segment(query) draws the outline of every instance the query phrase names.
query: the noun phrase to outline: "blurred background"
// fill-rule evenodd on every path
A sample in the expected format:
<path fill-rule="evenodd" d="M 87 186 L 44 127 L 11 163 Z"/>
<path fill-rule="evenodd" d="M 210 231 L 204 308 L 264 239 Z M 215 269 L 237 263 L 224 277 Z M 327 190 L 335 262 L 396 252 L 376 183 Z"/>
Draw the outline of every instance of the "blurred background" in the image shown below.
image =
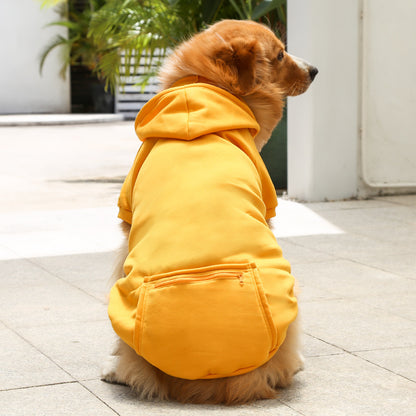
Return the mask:
<path fill-rule="evenodd" d="M 277 189 L 298 200 L 309 201 L 335 200 L 389 194 L 416 193 L 416 56 L 415 52 L 416 26 L 416 3 L 412 0 L 398 0 L 393 3 L 387 0 L 151 0 L 3 0 L 0 5 L 0 29 L 3 63 L 0 68 L 0 117 L 17 114 L 103 114 L 116 113 L 128 120 L 133 119 L 143 104 L 158 91 L 155 73 L 166 54 L 181 41 L 218 20 L 226 18 L 257 20 L 269 25 L 287 45 L 289 52 L 309 61 L 319 68 L 320 74 L 305 95 L 288 100 L 287 112 L 262 154 Z"/>

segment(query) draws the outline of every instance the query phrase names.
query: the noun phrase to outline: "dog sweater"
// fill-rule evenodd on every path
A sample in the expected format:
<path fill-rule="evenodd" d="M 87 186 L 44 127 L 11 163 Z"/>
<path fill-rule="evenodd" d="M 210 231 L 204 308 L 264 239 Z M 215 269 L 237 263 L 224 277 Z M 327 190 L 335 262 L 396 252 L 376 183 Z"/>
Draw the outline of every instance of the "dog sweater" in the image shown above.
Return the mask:
<path fill-rule="evenodd" d="M 123 185 L 119 200 L 119 217 L 130 224 L 129 253 L 124 265 L 125 277 L 118 280 L 111 290 L 108 311 L 115 332 L 144 359 L 167 374 L 184 379 L 203 379 L 233 376 L 251 371 L 269 360 L 284 340 L 288 326 L 297 316 L 297 302 L 293 292 L 294 280 L 290 272 L 290 265 L 282 256 L 282 252 L 266 222 L 274 215 L 277 202 L 274 186 L 254 142 L 259 127 L 249 107 L 239 98 L 218 87 L 202 82 L 194 75 L 183 80 L 152 98 L 140 111 L 135 122 L 136 133 L 143 143 Z"/>

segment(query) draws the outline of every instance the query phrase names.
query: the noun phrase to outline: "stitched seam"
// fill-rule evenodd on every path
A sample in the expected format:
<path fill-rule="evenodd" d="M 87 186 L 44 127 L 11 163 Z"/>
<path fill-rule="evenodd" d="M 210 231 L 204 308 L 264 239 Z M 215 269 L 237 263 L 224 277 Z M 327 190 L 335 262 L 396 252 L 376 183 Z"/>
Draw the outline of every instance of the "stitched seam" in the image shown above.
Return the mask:
<path fill-rule="evenodd" d="M 184 89 L 183 92 L 184 92 L 185 100 L 186 109 L 187 117 L 187 129 L 186 136 L 188 140 L 189 138 L 189 131 L 190 115 L 189 111 L 188 98 L 186 89 Z"/>
<path fill-rule="evenodd" d="M 147 286 L 143 286 L 143 301 L 141 309 L 141 312 L 140 325 L 138 329 L 137 338 L 137 351 L 141 356 L 142 354 L 143 349 L 142 345 L 143 343 L 144 323 L 144 315 L 148 296 L 147 295 Z"/>
<path fill-rule="evenodd" d="M 269 334 L 271 348 L 270 349 L 271 352 L 275 347 L 273 344 L 273 336 L 272 329 L 270 325 L 271 323 L 269 319 L 266 314 L 266 311 L 259 292 L 259 285 L 255 275 L 255 269 L 252 268 L 251 271 L 253 278 L 253 279 L 255 286 L 255 291 L 258 304 L 262 313 L 263 318 L 264 322 L 265 325 Z"/>

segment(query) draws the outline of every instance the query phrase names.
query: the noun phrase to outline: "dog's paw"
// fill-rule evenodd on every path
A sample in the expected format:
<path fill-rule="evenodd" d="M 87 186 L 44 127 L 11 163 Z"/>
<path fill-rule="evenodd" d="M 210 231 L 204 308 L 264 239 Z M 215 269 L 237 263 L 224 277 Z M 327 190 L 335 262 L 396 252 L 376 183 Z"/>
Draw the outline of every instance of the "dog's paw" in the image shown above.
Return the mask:
<path fill-rule="evenodd" d="M 296 374 L 304 369 L 304 356 L 300 353 L 298 353 L 293 356 L 291 360 L 285 363 L 285 365 L 279 368 L 278 373 L 277 381 L 274 387 L 279 388 L 287 388 L 292 384 L 293 378 Z"/>
<path fill-rule="evenodd" d="M 119 383 L 119 381 L 117 377 L 117 373 L 118 357 L 116 356 L 110 356 L 104 363 L 102 366 L 101 371 L 101 380 L 102 380 L 109 383 Z"/>
<path fill-rule="evenodd" d="M 304 370 L 305 363 L 305 359 L 303 355 L 304 354 L 299 353 L 298 359 L 297 370 L 296 369 L 295 374 L 299 372 Z"/>

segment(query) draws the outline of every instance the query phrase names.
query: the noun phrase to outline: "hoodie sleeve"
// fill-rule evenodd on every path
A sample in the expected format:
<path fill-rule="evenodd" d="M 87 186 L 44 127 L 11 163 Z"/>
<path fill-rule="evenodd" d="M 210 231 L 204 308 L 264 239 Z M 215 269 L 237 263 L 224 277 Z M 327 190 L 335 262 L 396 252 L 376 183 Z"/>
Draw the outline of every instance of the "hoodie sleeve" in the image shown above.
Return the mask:
<path fill-rule="evenodd" d="M 153 147 L 157 141 L 157 139 L 149 139 L 141 146 L 135 158 L 133 165 L 128 174 L 122 186 L 118 202 L 119 212 L 118 217 L 127 223 L 132 224 L 132 198 L 135 184 L 140 170 L 143 164 L 150 152 Z"/>

